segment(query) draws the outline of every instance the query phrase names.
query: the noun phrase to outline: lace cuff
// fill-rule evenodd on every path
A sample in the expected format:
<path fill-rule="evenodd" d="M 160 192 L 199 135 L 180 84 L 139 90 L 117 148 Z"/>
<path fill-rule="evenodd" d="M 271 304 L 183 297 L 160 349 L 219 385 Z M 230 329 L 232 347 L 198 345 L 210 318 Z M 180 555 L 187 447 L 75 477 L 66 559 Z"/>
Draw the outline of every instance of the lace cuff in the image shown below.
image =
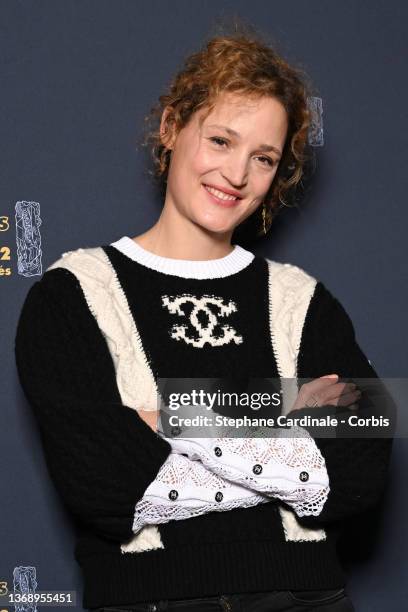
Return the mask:
<path fill-rule="evenodd" d="M 172 447 L 172 452 L 186 454 L 190 460 L 200 460 L 204 466 L 220 477 L 241 485 L 253 491 L 278 498 L 291 506 L 298 516 L 319 515 L 327 499 L 330 490 L 325 461 L 313 439 L 306 431 L 298 427 L 292 427 L 291 431 L 278 429 L 269 430 L 268 437 L 256 438 L 251 437 L 241 438 L 221 437 L 215 438 L 166 438 Z M 302 437 L 287 437 L 299 435 L 302 431 Z"/>
<path fill-rule="evenodd" d="M 142 499 L 136 504 L 132 529 L 134 533 L 138 533 L 145 525 L 165 523 L 174 520 L 183 520 L 204 514 L 213 511 L 225 511 L 238 507 L 249 507 L 257 504 L 271 502 L 270 498 L 224 479 L 208 469 L 199 461 L 193 461 L 181 454 L 171 453 L 161 467 L 155 479 L 146 490 Z"/>

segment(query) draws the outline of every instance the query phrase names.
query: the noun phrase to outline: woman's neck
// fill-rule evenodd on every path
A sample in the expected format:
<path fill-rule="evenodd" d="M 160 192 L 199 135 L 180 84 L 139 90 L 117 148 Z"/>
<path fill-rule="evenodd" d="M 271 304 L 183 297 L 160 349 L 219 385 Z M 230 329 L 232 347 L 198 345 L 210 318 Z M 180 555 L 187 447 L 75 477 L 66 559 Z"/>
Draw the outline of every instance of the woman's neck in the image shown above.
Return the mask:
<path fill-rule="evenodd" d="M 181 218 L 179 215 L 163 210 L 162 214 L 154 226 L 145 232 L 132 238 L 139 245 L 150 252 L 163 257 L 196 261 L 218 259 L 229 255 L 233 250 L 231 243 L 232 232 L 228 232 L 219 234 L 207 232 L 189 220 Z"/>

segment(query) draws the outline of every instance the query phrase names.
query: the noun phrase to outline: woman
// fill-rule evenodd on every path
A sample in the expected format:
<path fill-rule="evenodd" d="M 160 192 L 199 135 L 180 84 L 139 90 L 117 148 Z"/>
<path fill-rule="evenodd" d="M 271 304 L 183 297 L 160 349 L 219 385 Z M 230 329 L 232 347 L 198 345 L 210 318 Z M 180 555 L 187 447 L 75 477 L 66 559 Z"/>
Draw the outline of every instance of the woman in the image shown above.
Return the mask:
<path fill-rule="evenodd" d="M 269 261 L 231 242 L 234 230 L 258 216 L 264 234 L 288 191 L 300 183 L 306 159 L 307 135 L 311 119 L 307 103 L 307 88 L 301 75 L 271 48 L 253 37 L 236 35 L 211 39 L 204 49 L 190 57 L 159 104 L 160 128 L 152 134 L 153 154 L 166 191 L 163 209 L 158 221 L 146 232 L 132 238 L 125 236 L 107 245 L 64 253 L 29 290 L 19 321 L 16 338 L 16 360 L 22 386 L 38 420 L 49 472 L 78 529 L 75 556 L 83 571 L 85 583 L 83 606 L 93 610 L 318 610 L 338 612 L 353 609 L 335 550 L 341 522 L 376 505 L 385 483 L 391 445 L 389 440 L 315 439 L 310 436 L 285 441 L 285 457 L 259 453 L 273 448 L 273 438 L 239 448 L 232 439 L 219 439 L 216 447 L 201 442 L 165 437 L 157 419 L 157 387 L 160 379 L 311 377 L 284 411 L 314 412 L 320 407 L 355 407 L 362 396 L 355 384 L 340 378 L 377 376 L 355 340 L 353 325 L 343 307 L 323 284 L 296 266 Z M 268 476 L 270 467 L 278 467 L 277 476 Z M 235 459 L 228 465 L 228 451 Z"/>

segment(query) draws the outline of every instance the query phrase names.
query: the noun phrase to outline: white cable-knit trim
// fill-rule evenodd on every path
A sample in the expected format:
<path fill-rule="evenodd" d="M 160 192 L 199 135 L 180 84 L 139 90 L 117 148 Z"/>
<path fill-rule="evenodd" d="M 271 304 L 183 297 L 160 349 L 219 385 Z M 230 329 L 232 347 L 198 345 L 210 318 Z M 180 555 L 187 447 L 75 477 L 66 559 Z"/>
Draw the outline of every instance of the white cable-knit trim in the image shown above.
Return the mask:
<path fill-rule="evenodd" d="M 317 283 L 316 279 L 297 266 L 287 263 L 281 263 L 267 259 L 269 278 L 270 334 L 283 392 L 283 414 L 287 414 L 292 408 L 298 393 L 298 388 L 296 380 L 297 372 L 297 361 L 306 314 Z M 308 528 L 303 526 L 297 521 L 295 513 L 291 509 L 278 505 L 282 521 L 286 541 L 319 541 L 327 538 L 324 528 Z"/>
<path fill-rule="evenodd" d="M 269 295 L 270 315 L 269 319 L 271 339 L 277 363 L 278 372 L 281 379 L 283 394 L 283 414 L 287 414 L 292 408 L 298 393 L 298 388 L 296 382 L 297 370 L 297 359 L 306 312 L 317 283 L 317 280 L 298 267 L 287 263 L 280 263 L 267 259 L 269 274 L 268 282 L 269 286 Z"/>
<path fill-rule="evenodd" d="M 115 365 L 117 383 L 123 404 L 136 410 L 156 411 L 159 407 L 156 383 L 143 347 L 142 342 L 127 300 L 116 273 L 104 251 L 101 247 L 74 250 L 65 253 L 46 270 L 63 267 L 67 269 L 75 275 L 79 281 L 89 308 L 106 340 Z"/>
<path fill-rule="evenodd" d="M 145 525 L 142 529 L 127 542 L 121 544 L 120 548 L 122 553 L 137 553 L 157 549 L 164 548 L 159 529 L 156 525 Z"/>
<path fill-rule="evenodd" d="M 290 509 L 280 505 L 278 507 L 281 517 L 286 542 L 287 541 L 305 542 L 308 541 L 321 541 L 326 540 L 326 533 L 324 529 L 312 527 L 309 528 L 302 525 L 297 521 L 295 513 Z"/>

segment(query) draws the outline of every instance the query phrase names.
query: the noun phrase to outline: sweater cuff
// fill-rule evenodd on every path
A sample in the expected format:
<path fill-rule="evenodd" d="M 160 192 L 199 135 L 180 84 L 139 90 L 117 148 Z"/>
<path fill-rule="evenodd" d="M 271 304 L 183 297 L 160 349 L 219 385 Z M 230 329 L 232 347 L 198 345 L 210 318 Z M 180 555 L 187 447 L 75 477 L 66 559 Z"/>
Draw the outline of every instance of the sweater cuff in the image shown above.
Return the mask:
<path fill-rule="evenodd" d="M 329 481 L 324 459 L 313 440 L 307 438 L 282 436 L 282 431 L 276 431 L 274 436 L 263 438 L 185 438 L 171 441 L 173 451 L 187 454 L 189 459 L 201 461 L 206 467 L 221 477 L 268 496 L 276 497 L 288 503 L 300 515 L 319 514 L 327 498 L 329 487 Z"/>

